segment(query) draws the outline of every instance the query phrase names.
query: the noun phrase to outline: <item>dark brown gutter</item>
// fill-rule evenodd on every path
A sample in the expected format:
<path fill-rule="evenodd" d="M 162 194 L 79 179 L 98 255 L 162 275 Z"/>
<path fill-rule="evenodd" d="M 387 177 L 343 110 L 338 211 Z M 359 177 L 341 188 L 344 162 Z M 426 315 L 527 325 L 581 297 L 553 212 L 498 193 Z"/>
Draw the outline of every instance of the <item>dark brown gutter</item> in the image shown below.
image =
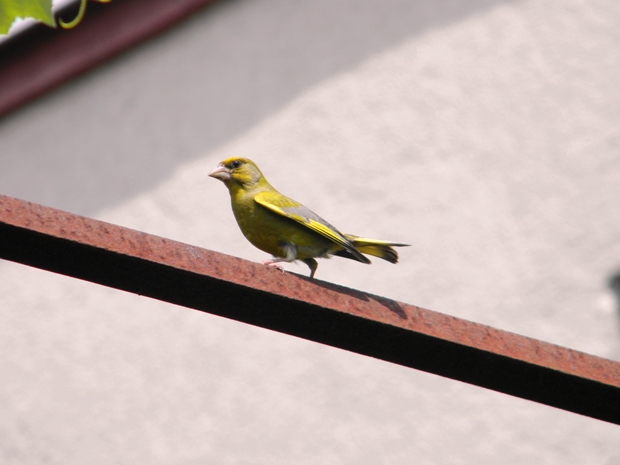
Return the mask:
<path fill-rule="evenodd" d="M 43 24 L 37 24 L 0 44 L 0 117 L 82 73 L 97 66 L 111 58 L 166 29 L 213 2 L 215 0 L 114 0 L 109 3 L 88 2 L 86 13 L 81 23 L 71 30 L 49 28 Z M 58 15 L 66 21 L 73 19 L 77 13 L 77 5 L 72 5 Z"/>

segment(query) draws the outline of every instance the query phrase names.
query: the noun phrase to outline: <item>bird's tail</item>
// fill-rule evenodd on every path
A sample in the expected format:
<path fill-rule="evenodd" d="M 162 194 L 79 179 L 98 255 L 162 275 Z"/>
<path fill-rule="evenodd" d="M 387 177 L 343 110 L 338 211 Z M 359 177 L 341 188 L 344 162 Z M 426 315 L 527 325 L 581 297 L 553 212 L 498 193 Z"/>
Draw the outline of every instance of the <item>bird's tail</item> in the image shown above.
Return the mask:
<path fill-rule="evenodd" d="M 349 234 L 344 234 L 347 239 L 354 245 L 356 249 L 362 253 L 378 257 L 393 263 L 398 263 L 398 252 L 392 248 L 397 247 L 409 246 L 409 244 L 405 244 L 367 238 L 364 238 Z"/>

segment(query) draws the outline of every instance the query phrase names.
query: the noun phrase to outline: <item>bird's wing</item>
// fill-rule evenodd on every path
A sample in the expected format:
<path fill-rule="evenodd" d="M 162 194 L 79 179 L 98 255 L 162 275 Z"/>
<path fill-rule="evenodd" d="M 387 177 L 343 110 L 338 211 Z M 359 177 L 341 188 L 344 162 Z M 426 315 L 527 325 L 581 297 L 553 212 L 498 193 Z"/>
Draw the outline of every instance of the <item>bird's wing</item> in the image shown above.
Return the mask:
<path fill-rule="evenodd" d="M 354 256 L 358 260 L 364 263 L 370 263 L 370 261 L 356 249 L 354 245 L 341 233 L 333 226 L 306 207 L 299 203 L 277 192 L 265 191 L 256 195 L 254 199 L 257 203 L 278 214 L 291 219 L 330 240 L 343 248 Z"/>

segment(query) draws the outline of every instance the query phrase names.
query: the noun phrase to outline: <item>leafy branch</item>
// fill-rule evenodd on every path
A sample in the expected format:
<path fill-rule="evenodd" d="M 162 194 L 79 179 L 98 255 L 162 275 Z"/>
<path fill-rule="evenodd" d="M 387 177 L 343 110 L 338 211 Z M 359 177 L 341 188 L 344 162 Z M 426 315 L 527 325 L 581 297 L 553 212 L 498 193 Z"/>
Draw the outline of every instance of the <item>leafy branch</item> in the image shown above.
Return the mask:
<path fill-rule="evenodd" d="M 32 18 L 54 28 L 58 26 L 52 10 L 52 0 L 0 0 L 0 34 L 7 34 L 13 24 L 19 19 Z M 73 20 L 66 22 L 61 19 L 57 21 L 63 29 L 69 29 L 74 27 L 80 23 L 85 13 L 87 0 L 80 0 L 80 7 L 77 15 Z M 92 0 L 102 3 L 107 3 L 112 0 Z"/>

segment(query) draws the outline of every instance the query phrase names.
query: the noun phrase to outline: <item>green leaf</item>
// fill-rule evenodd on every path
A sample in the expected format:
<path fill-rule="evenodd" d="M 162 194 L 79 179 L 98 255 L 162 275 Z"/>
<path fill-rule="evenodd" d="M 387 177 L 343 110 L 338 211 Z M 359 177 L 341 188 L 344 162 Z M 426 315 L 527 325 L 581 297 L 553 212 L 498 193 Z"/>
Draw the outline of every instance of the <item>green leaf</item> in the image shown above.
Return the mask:
<path fill-rule="evenodd" d="M 23 19 L 33 18 L 55 28 L 56 24 L 52 11 L 52 0 L 0 0 L 0 34 L 7 34 L 10 28 L 17 18 Z"/>

